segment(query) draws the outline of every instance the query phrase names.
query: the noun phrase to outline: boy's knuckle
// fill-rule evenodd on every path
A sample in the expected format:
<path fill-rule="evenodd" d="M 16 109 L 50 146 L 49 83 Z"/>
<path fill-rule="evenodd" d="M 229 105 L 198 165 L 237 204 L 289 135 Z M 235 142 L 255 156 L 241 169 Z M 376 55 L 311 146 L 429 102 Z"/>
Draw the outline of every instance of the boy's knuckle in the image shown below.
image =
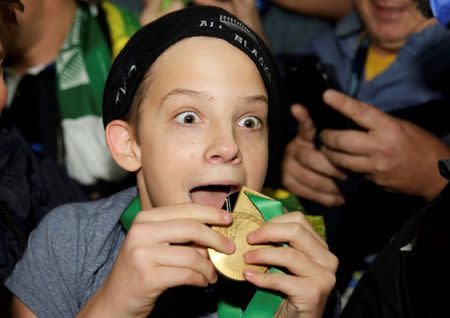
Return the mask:
<path fill-rule="evenodd" d="M 203 261 L 203 256 L 196 252 L 192 252 L 194 253 L 189 253 L 189 257 L 188 255 L 189 260 L 192 265 L 198 264 Z"/>
<path fill-rule="evenodd" d="M 294 223 L 290 223 L 289 226 L 289 232 L 287 233 L 291 233 L 290 235 L 292 238 L 302 236 L 304 232 L 302 224 L 298 223 L 300 222 L 296 222 Z"/>
<path fill-rule="evenodd" d="M 204 276 L 197 272 L 193 270 L 190 269 L 185 271 L 185 275 L 184 279 L 186 283 L 186 284 L 197 285 L 203 285 L 203 286 L 208 283 L 207 279 Z"/>
<path fill-rule="evenodd" d="M 145 272 L 144 268 L 150 263 L 148 260 L 148 254 L 147 250 L 143 247 L 142 246 L 138 246 L 133 248 L 130 250 L 129 255 L 130 262 L 135 271 L 140 272 L 142 269 Z"/>
<path fill-rule="evenodd" d="M 288 264 L 294 264 L 296 263 L 298 254 L 294 249 L 290 248 L 288 249 L 283 249 L 283 253 L 284 251 L 285 253 L 283 257 L 283 258 L 287 265 Z"/>
<path fill-rule="evenodd" d="M 338 257 L 330 252 L 329 254 L 329 258 L 328 262 L 330 270 L 334 273 L 335 273 L 339 265 L 339 261 Z M 335 278 L 335 276 L 333 273 L 333 277 Z"/>
<path fill-rule="evenodd" d="M 305 222 L 309 222 L 308 221 L 305 215 L 302 213 L 298 211 L 294 212 L 292 212 L 289 214 L 293 217 L 293 221 L 294 223 L 305 224 Z"/>
<path fill-rule="evenodd" d="M 325 291 L 327 292 L 333 288 L 335 286 L 336 282 L 336 277 L 335 275 L 331 273 L 327 273 L 325 276 L 325 282 L 327 283 L 326 285 L 326 289 Z"/>
<path fill-rule="evenodd" d="M 312 284 L 309 287 L 307 295 L 307 304 L 308 302 L 310 306 L 316 306 L 321 303 L 321 300 L 323 296 L 324 291 L 323 291 L 321 285 L 316 283 L 317 284 Z"/>

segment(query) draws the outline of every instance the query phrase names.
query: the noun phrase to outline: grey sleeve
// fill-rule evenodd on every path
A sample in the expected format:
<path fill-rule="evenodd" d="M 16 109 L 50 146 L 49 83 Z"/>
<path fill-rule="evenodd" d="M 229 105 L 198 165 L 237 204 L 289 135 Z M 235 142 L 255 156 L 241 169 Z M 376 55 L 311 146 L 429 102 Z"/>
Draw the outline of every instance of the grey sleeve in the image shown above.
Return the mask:
<path fill-rule="evenodd" d="M 74 317 L 79 309 L 77 293 L 79 283 L 79 270 L 84 258 L 84 248 L 83 239 L 79 236 L 82 231 L 81 226 L 75 210 L 72 206 L 63 206 L 51 212 L 30 235 L 27 248 L 23 257 L 16 266 L 12 274 L 7 280 L 5 284 L 10 291 L 17 297 L 39 318 L 52 317 Z"/>

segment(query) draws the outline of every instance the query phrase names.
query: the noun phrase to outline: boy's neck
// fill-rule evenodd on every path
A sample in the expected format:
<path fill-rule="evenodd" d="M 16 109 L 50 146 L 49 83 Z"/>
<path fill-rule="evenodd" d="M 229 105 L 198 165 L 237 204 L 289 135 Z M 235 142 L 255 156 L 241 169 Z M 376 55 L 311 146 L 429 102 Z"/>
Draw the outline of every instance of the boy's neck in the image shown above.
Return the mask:
<path fill-rule="evenodd" d="M 141 205 L 142 210 L 148 210 L 152 208 L 151 201 L 148 195 L 148 190 L 147 192 L 146 187 L 142 172 L 142 170 L 140 170 L 140 171 L 136 173 L 137 187 Z"/>
<path fill-rule="evenodd" d="M 33 21 L 27 25 L 19 26 L 16 31 L 8 49 L 8 62 L 9 66 L 16 74 L 21 75 L 27 72 L 30 68 L 41 65 L 46 65 L 52 63 L 57 57 L 71 27 L 76 14 L 77 6 L 75 1 L 67 1 L 52 0 L 45 1 L 44 8 L 41 8 L 42 15 L 39 16 L 39 21 Z"/>

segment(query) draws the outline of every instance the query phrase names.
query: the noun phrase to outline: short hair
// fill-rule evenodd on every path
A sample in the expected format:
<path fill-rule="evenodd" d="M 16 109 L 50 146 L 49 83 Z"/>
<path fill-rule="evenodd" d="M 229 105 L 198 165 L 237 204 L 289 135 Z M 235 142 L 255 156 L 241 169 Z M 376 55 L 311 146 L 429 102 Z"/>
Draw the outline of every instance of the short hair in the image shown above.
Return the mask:
<path fill-rule="evenodd" d="M 16 14 L 15 10 L 18 10 L 22 12 L 24 10 L 24 6 L 21 2 L 20 0 L 1 0 L 0 3 L 0 19 L 6 24 L 16 24 L 17 22 Z"/>
<path fill-rule="evenodd" d="M 146 72 L 141 82 L 138 87 L 135 95 L 132 101 L 131 106 L 128 112 L 123 119 L 126 122 L 132 127 L 134 135 L 135 140 L 139 143 L 140 139 L 139 132 L 139 126 L 141 115 L 140 117 L 141 111 L 141 106 L 145 99 L 148 95 L 148 91 L 152 80 L 153 74 L 153 66 L 151 66 Z"/>
<path fill-rule="evenodd" d="M 417 7 L 421 12 L 424 17 L 428 18 L 432 18 L 433 16 L 433 15 L 429 2 L 429 0 L 414 0 L 415 3 Z"/>

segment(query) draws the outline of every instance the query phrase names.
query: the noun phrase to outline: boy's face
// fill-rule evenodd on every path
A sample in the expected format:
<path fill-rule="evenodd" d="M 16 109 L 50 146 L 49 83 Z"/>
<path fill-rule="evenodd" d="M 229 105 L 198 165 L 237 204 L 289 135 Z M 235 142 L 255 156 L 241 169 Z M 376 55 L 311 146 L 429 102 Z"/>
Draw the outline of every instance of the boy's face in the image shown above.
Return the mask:
<path fill-rule="evenodd" d="M 0 114 L 4 107 L 5 107 L 7 95 L 7 91 L 4 79 L 3 72 L 3 61 L 5 54 L 4 48 L 3 47 L 1 43 L 0 44 Z"/>
<path fill-rule="evenodd" d="M 391 49 L 396 50 L 401 48 L 407 40 L 409 36 L 420 29 L 420 27 L 426 20 L 421 14 L 415 5 L 412 0 L 393 0 L 389 1 L 379 0 L 355 0 L 355 4 L 366 27 L 371 38 L 381 44 L 387 49 Z"/>
<path fill-rule="evenodd" d="M 268 129 L 267 125 L 268 101 L 266 90 L 257 68 L 247 55 L 225 41 L 216 38 L 194 37 L 180 41 L 162 54 L 154 64 L 149 86 L 144 100 L 140 106 L 139 137 L 139 148 L 142 168 L 138 173 L 138 183 L 148 195 L 150 202 L 142 202 L 144 207 L 155 207 L 190 202 L 219 207 L 223 205 L 225 198 L 229 192 L 238 191 L 242 184 L 259 191 L 262 186 L 265 178 L 268 156 Z"/>

